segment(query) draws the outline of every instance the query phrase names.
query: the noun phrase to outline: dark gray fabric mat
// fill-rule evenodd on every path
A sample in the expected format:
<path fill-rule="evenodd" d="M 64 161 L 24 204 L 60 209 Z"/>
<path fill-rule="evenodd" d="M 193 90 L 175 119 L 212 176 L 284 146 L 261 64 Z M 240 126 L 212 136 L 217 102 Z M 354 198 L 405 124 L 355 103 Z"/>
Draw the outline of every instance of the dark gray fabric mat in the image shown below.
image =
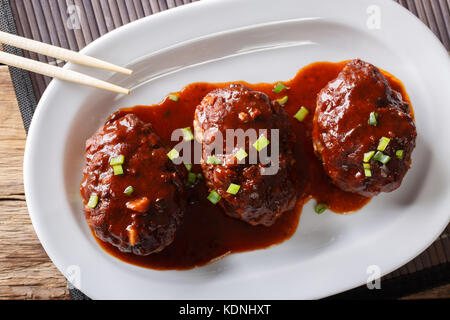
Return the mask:
<path fill-rule="evenodd" d="M 79 50 L 92 41 L 117 27 L 158 12 L 189 3 L 196 0 L 10 0 L 0 0 L 0 29 L 23 36 L 74 50 Z M 420 256 L 382 279 L 384 286 L 380 293 L 375 294 L 362 287 L 337 296 L 339 298 L 360 297 L 395 297 L 421 290 L 428 287 L 450 282 L 450 231 L 448 226 L 443 234 Z M 436 35 L 450 51 L 450 0 L 395 0 L 422 20 Z M 27 131 L 38 100 L 51 80 L 49 78 L 14 68 L 9 68 L 12 78 L 25 128 Z M 37 54 L 19 50 L 8 46 L 4 46 L 5 51 L 52 64 L 62 65 L 63 62 Z M 72 299 L 86 299 L 80 291 L 70 289 Z"/>

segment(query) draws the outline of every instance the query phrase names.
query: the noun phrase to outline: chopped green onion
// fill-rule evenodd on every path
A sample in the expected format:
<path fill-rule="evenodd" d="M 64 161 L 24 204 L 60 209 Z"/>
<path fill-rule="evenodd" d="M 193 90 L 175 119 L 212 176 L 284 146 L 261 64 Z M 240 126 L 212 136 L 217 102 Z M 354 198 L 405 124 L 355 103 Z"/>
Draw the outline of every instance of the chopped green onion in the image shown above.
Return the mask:
<path fill-rule="evenodd" d="M 382 152 L 385 151 L 385 150 L 388 145 L 390 141 L 390 139 L 386 137 L 382 137 L 380 140 L 377 150 Z"/>
<path fill-rule="evenodd" d="M 371 112 L 369 117 L 368 124 L 372 126 L 376 126 L 377 124 L 378 117 L 378 113 L 375 112 Z"/>
<path fill-rule="evenodd" d="M 124 157 L 123 155 L 119 155 L 119 156 L 112 158 L 111 157 L 110 164 L 111 166 L 120 165 L 122 165 L 124 162 Z"/>
<path fill-rule="evenodd" d="M 207 164 L 209 164 L 220 165 L 222 163 L 221 160 L 214 156 L 208 156 L 207 160 Z"/>
<path fill-rule="evenodd" d="M 377 161 L 380 161 L 384 155 L 382 152 L 378 151 L 374 156 L 373 159 Z"/>
<path fill-rule="evenodd" d="M 184 164 L 186 168 L 189 172 L 192 170 L 193 165 L 191 164 Z"/>
<path fill-rule="evenodd" d="M 253 147 L 259 152 L 265 148 L 270 144 L 270 141 L 263 135 L 261 135 L 257 141 L 253 144 Z"/>
<path fill-rule="evenodd" d="M 237 194 L 240 188 L 240 185 L 237 185 L 232 183 L 227 190 L 227 193 L 235 195 Z"/>
<path fill-rule="evenodd" d="M 170 94 L 169 97 L 170 100 L 177 102 L 179 101 L 179 96 L 175 94 Z"/>
<path fill-rule="evenodd" d="M 98 195 L 94 194 L 93 193 L 90 197 L 89 201 L 88 202 L 87 206 L 93 209 L 95 209 L 98 204 L 99 199 Z"/>
<path fill-rule="evenodd" d="M 194 140 L 194 136 L 192 132 L 190 127 L 189 127 L 182 129 L 182 130 L 184 138 L 184 141 L 190 141 Z"/>
<path fill-rule="evenodd" d="M 179 157 L 179 153 L 176 149 L 172 149 L 167 155 L 170 160 L 173 160 Z"/>
<path fill-rule="evenodd" d="M 299 110 L 294 116 L 299 122 L 302 122 L 309 113 L 309 110 L 302 106 Z"/>
<path fill-rule="evenodd" d="M 375 151 L 371 151 L 364 154 L 364 162 L 369 162 L 372 158 L 375 153 Z"/>
<path fill-rule="evenodd" d="M 188 181 L 187 179 L 188 184 L 192 185 L 196 183 L 197 175 L 194 173 L 189 172 L 188 177 Z"/>
<path fill-rule="evenodd" d="M 386 164 L 390 161 L 391 157 L 382 153 L 382 152 L 379 151 L 374 155 L 373 159 L 380 162 L 384 164 Z"/>
<path fill-rule="evenodd" d="M 114 175 L 123 175 L 124 173 L 124 171 L 122 165 L 114 165 L 116 166 L 111 166 L 113 167 Z"/>
<path fill-rule="evenodd" d="M 240 161 L 241 161 L 247 157 L 248 156 L 247 152 L 243 149 L 242 148 L 236 153 L 235 157 Z"/>
<path fill-rule="evenodd" d="M 291 89 L 287 87 L 282 83 L 280 81 L 279 84 L 278 82 L 272 91 L 273 91 L 273 92 L 278 94 L 279 93 L 286 89 Z"/>
<path fill-rule="evenodd" d="M 129 196 L 134 192 L 134 188 L 132 186 L 128 186 L 124 191 L 124 195 L 125 194 Z"/>
<path fill-rule="evenodd" d="M 371 165 L 369 163 L 365 163 L 363 164 L 364 170 L 364 172 L 366 177 L 370 177 L 372 176 L 371 169 Z"/>
<path fill-rule="evenodd" d="M 288 101 L 288 96 L 283 96 L 285 97 L 275 100 L 282 106 L 284 106 Z"/>
<path fill-rule="evenodd" d="M 211 191 L 211 192 L 207 198 L 211 203 L 216 204 L 221 200 L 221 198 L 219 194 L 218 194 L 216 190 L 215 190 Z"/>
<path fill-rule="evenodd" d="M 319 203 L 318 204 L 317 203 L 315 207 L 315 211 L 317 214 L 321 214 L 323 213 L 327 210 L 329 206 L 327 204 Z"/>
<path fill-rule="evenodd" d="M 397 158 L 399 159 L 403 159 L 403 155 L 404 151 L 402 150 L 397 150 L 396 153 Z"/>

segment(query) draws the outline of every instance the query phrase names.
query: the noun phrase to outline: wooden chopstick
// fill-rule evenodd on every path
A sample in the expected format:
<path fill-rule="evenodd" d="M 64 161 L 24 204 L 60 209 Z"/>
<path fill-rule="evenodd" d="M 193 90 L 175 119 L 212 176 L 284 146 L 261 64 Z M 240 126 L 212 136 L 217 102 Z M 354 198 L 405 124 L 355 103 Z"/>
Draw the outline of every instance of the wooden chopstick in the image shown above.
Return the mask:
<path fill-rule="evenodd" d="M 27 70 L 33 72 L 67 81 L 85 85 L 118 93 L 125 94 L 129 94 L 130 90 L 92 77 L 78 72 L 58 67 L 19 56 L 0 51 L 0 63 Z"/>
<path fill-rule="evenodd" d="M 129 69 L 121 67 L 105 61 L 81 54 L 78 52 L 73 51 L 26 38 L 0 31 L 0 42 L 8 45 L 56 58 L 61 60 L 68 61 L 78 64 L 126 74 L 130 75 L 134 72 Z"/>

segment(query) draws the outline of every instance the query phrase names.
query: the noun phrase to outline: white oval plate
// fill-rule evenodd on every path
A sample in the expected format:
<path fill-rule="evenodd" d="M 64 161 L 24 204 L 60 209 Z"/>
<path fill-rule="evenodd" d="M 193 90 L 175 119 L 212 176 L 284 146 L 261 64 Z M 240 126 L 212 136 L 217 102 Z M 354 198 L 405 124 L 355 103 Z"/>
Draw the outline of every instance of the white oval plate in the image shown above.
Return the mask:
<path fill-rule="evenodd" d="M 349 1 L 249 0 L 211 1 L 199 2 L 154 15 L 123 27 L 90 44 L 83 53 L 132 68 L 136 73 L 128 78 L 68 64 L 67 68 L 80 71 L 133 88 L 132 95 L 125 97 L 55 80 L 46 91 L 40 102 L 32 123 L 26 147 L 24 170 L 26 197 L 32 222 L 43 246 L 59 270 L 89 297 L 107 299 L 125 298 L 136 299 L 242 299 L 321 298 L 364 284 L 368 278 L 368 266 L 377 265 L 383 275 L 403 265 L 428 247 L 450 221 L 450 171 L 449 167 L 450 113 L 450 62 L 446 51 L 429 30 L 410 13 L 390 0 Z M 392 73 L 404 82 L 414 107 L 419 134 L 412 167 L 400 189 L 392 193 L 378 196 L 359 212 L 346 216 L 329 213 L 318 216 L 313 211 L 311 202 L 306 205 L 296 234 L 283 244 L 268 249 L 232 255 L 209 265 L 188 271 L 154 271 L 127 264 L 116 259 L 102 250 L 91 235 L 82 211 L 79 189 L 82 173 L 85 140 L 119 107 L 157 103 L 167 94 L 195 81 L 217 82 L 239 80 L 251 82 L 271 82 L 291 79 L 301 67 L 316 61 L 340 61 L 357 57 L 366 60 Z"/>

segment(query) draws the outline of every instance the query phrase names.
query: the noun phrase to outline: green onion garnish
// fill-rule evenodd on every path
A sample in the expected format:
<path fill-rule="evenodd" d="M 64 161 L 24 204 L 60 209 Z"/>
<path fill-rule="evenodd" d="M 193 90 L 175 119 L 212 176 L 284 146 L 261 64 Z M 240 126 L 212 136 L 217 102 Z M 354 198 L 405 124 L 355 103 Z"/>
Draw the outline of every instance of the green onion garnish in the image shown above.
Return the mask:
<path fill-rule="evenodd" d="M 232 183 L 227 190 L 227 193 L 235 195 L 237 194 L 240 188 L 240 185 L 237 185 Z"/>
<path fill-rule="evenodd" d="M 317 214 L 321 214 L 323 213 L 327 210 L 329 206 L 327 204 L 319 203 L 318 204 L 317 203 L 315 207 L 315 211 Z"/>
<path fill-rule="evenodd" d="M 170 160 L 173 160 L 179 157 L 179 153 L 176 149 L 172 149 L 167 155 Z"/>
<path fill-rule="evenodd" d="M 366 177 L 371 177 L 372 175 L 370 167 L 371 169 L 371 167 L 369 163 L 365 163 L 363 164 L 364 170 L 364 172 Z"/>
<path fill-rule="evenodd" d="M 113 167 L 114 175 L 123 175 L 124 173 L 124 171 L 122 165 L 113 165 L 115 166 L 111 166 Z"/>
<path fill-rule="evenodd" d="M 214 156 L 208 156 L 207 160 L 207 164 L 209 164 L 220 165 L 222 163 L 221 160 Z"/>
<path fill-rule="evenodd" d="M 192 132 L 190 127 L 189 127 L 182 129 L 182 130 L 184 138 L 184 141 L 190 141 L 194 140 L 194 136 Z"/>
<path fill-rule="evenodd" d="M 207 198 L 211 203 L 216 204 L 220 201 L 221 197 L 220 196 L 217 192 L 218 191 L 215 190 L 211 191 L 211 192 Z"/>
<path fill-rule="evenodd" d="M 294 116 L 299 122 L 302 122 L 308 114 L 309 112 L 309 110 L 302 106 L 299 110 Z"/>
<path fill-rule="evenodd" d="M 94 194 L 93 193 L 90 197 L 89 201 L 88 202 L 87 206 L 93 209 L 95 209 L 98 204 L 99 199 L 98 195 Z"/>
<path fill-rule="evenodd" d="M 177 102 L 179 101 L 179 96 L 175 94 L 170 94 L 169 97 L 170 100 Z"/>
<path fill-rule="evenodd" d="M 278 94 L 279 93 L 286 89 L 290 89 L 283 84 L 284 83 L 279 82 L 279 84 L 278 82 L 272 91 L 273 91 L 273 92 Z"/>
<path fill-rule="evenodd" d="M 247 152 L 243 149 L 242 148 L 236 153 L 235 157 L 239 160 L 237 161 L 242 161 L 244 159 L 248 156 Z"/>
<path fill-rule="evenodd" d="M 184 164 L 186 168 L 189 172 L 192 170 L 193 165 L 191 164 Z"/>
<path fill-rule="evenodd" d="M 385 150 L 388 145 L 390 141 L 390 139 L 386 137 L 382 137 L 380 140 L 377 150 L 382 152 L 385 151 Z"/>
<path fill-rule="evenodd" d="M 259 152 L 265 148 L 270 144 L 270 141 L 263 135 L 261 135 L 257 141 L 253 144 L 253 147 Z"/>
<path fill-rule="evenodd" d="M 380 162 L 384 164 L 386 164 L 390 161 L 391 157 L 382 153 L 382 152 L 379 151 L 374 155 L 373 159 Z"/>
<path fill-rule="evenodd" d="M 275 100 L 282 106 L 284 106 L 288 101 L 288 96 L 283 96 L 285 97 Z"/>
<path fill-rule="evenodd" d="M 370 125 L 375 126 L 377 125 L 378 113 L 374 112 L 371 112 L 369 117 L 368 124 Z"/>
<path fill-rule="evenodd" d="M 375 151 L 371 151 L 364 154 L 364 162 L 369 162 L 372 158 L 375 153 Z"/>
<path fill-rule="evenodd" d="M 125 194 L 129 196 L 134 192 L 134 188 L 132 186 L 128 186 L 124 191 L 124 195 Z"/>
<path fill-rule="evenodd" d="M 111 157 L 110 164 L 111 166 L 120 165 L 122 165 L 124 162 L 124 157 L 123 155 L 119 155 L 119 156 L 112 158 Z"/>
<path fill-rule="evenodd" d="M 189 172 L 188 177 L 188 181 L 187 179 L 188 184 L 192 185 L 196 183 L 197 175 L 194 173 Z"/>
<path fill-rule="evenodd" d="M 399 159 L 403 159 L 403 155 L 404 151 L 402 150 L 397 150 L 396 153 L 397 158 Z"/>

